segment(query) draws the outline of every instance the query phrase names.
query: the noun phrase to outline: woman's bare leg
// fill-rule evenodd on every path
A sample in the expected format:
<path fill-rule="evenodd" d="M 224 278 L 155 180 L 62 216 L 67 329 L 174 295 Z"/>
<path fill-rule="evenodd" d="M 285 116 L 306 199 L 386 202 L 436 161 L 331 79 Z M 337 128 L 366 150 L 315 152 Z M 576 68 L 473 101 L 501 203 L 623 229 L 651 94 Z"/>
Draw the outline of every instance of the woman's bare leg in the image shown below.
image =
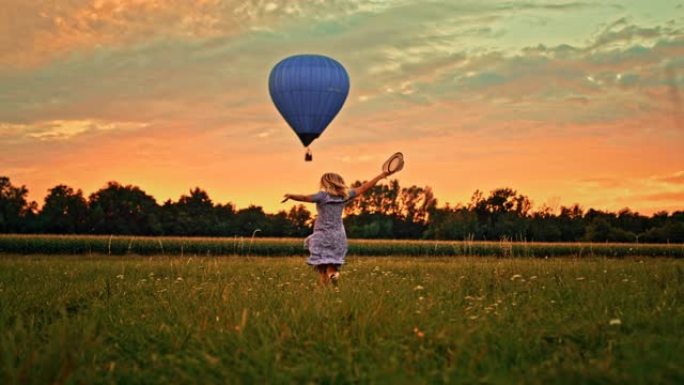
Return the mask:
<path fill-rule="evenodd" d="M 330 281 L 327 271 L 328 266 L 326 265 L 321 265 L 317 267 L 317 269 L 319 273 L 319 283 L 324 286 L 328 284 Z"/>
<path fill-rule="evenodd" d="M 339 280 L 339 274 L 337 266 L 333 264 L 329 264 L 326 268 L 326 276 L 328 277 L 329 281 L 333 283 L 336 286 Z"/>

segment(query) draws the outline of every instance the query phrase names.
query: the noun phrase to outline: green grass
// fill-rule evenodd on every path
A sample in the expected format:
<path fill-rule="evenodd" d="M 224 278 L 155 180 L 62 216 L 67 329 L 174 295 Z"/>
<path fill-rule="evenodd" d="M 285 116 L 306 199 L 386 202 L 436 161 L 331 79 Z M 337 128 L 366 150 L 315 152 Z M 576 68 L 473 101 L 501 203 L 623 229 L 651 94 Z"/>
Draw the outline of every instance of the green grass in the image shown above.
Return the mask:
<path fill-rule="evenodd" d="M 199 257 L 98 257 L 0 255 L 0 384 L 156 384 L 307 383 L 338 384 L 349 383 L 416 384 L 430 383 L 481 384 L 675 384 L 684 382 L 684 331 L 684 261 L 672 259 L 627 258 L 503 259 L 461 257 L 448 259 L 384 258 L 350 258 L 343 271 L 339 291 L 315 285 L 315 273 L 299 258 Z"/>
<path fill-rule="evenodd" d="M 82 235 L 30 235 L 0 234 L 0 253 L 35 254 L 70 254 L 143 255 L 202 255 L 206 256 L 219 255 L 302 256 L 308 254 L 303 245 L 303 239 L 293 238 L 251 238 L 247 237 L 219 238 L 185 237 L 94 236 Z M 684 258 L 684 244 L 591 243 L 558 243 L 512 242 L 508 240 L 487 242 L 477 241 L 377 240 L 353 240 L 349 240 L 349 254 L 359 256 L 386 256 L 403 255 L 420 257 L 470 256 L 515 257 L 602 256 L 621 257 L 640 256 Z"/>

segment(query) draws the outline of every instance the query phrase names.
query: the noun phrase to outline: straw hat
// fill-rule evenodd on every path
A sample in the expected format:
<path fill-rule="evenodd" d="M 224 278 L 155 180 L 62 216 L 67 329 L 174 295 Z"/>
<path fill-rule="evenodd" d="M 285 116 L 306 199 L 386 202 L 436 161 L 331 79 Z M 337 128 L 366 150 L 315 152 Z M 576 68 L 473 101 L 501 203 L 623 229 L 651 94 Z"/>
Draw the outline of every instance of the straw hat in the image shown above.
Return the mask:
<path fill-rule="evenodd" d="M 404 160 L 403 155 L 400 151 L 391 156 L 386 160 L 382 166 L 382 171 L 389 174 L 393 174 L 403 169 L 404 165 Z"/>

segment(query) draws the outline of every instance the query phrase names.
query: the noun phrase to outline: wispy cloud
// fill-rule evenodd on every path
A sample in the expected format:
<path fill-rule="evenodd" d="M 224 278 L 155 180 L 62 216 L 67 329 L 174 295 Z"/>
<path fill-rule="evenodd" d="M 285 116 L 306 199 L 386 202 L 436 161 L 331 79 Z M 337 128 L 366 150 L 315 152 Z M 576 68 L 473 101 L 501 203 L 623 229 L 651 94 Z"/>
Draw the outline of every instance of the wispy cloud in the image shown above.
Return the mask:
<path fill-rule="evenodd" d="M 684 185 L 684 171 L 680 171 L 669 175 L 657 177 L 656 180 L 661 181 L 667 183 L 679 185 L 680 184 Z"/>

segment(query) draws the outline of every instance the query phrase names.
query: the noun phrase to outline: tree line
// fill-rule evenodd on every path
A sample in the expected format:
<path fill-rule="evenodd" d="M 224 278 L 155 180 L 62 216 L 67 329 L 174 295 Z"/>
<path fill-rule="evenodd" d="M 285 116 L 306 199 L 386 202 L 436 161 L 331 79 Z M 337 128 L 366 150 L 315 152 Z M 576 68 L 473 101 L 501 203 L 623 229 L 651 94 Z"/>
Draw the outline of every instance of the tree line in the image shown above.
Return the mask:
<path fill-rule="evenodd" d="M 544 206 L 534 210 L 530 198 L 510 188 L 498 188 L 486 194 L 477 190 L 466 204 L 438 206 L 431 188 L 417 186 L 401 187 L 398 181 L 393 180 L 377 185 L 362 196 L 352 201 L 345 209 L 345 225 L 349 238 L 476 240 L 516 240 L 554 242 L 684 242 L 684 211 L 660 212 L 645 216 L 626 208 L 615 213 L 592 209 L 585 210 L 576 204 L 568 207 L 562 206 L 557 210 Z M 238 210 L 233 203 L 220 204 L 213 202 L 205 190 L 193 188 L 176 201 L 168 200 L 161 204 L 138 187 L 111 182 L 86 198 L 81 190 L 61 184 L 49 189 L 42 206 L 28 200 L 28 188 L 13 185 L 8 177 L 0 177 L 0 233 L 101 234 L 200 236 L 246 236 L 301 237 L 311 233 L 315 215 L 305 206 L 300 204 L 274 214 L 264 212 L 262 207 L 253 205 Z M 351 186 L 359 186 L 362 182 L 356 181 Z"/>

